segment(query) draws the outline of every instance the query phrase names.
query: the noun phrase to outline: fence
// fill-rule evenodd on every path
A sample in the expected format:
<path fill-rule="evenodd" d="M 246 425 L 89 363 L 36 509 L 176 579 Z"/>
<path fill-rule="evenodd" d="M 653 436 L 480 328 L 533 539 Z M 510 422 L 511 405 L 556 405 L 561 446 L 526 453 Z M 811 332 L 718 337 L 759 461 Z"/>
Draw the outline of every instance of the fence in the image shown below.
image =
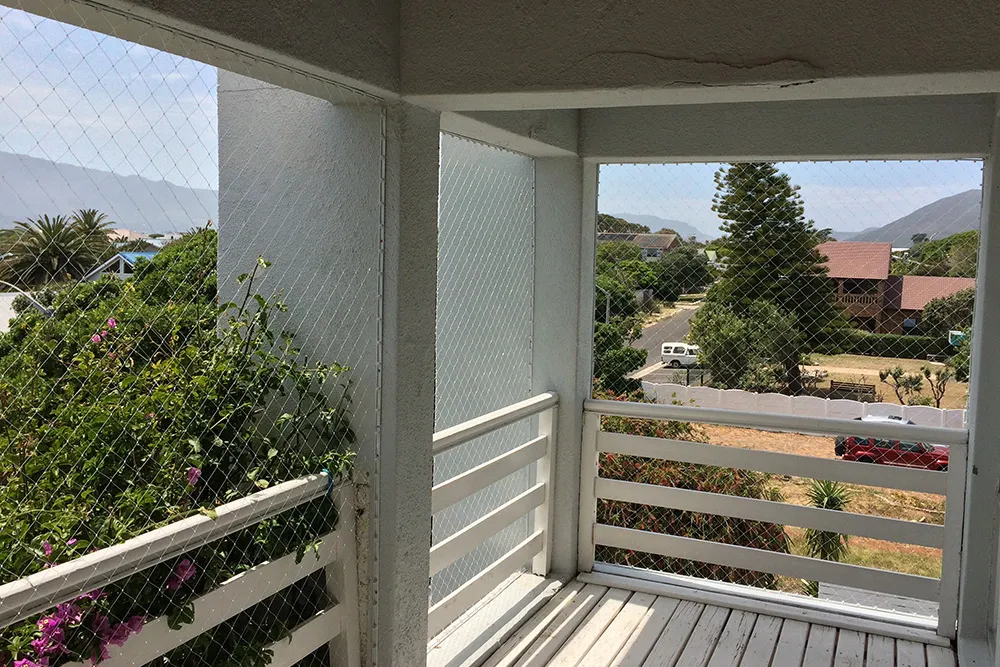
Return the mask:
<path fill-rule="evenodd" d="M 551 465 L 555 442 L 558 396 L 551 391 L 435 433 L 433 449 L 436 456 L 464 445 L 483 435 L 538 415 L 537 437 L 491 460 L 435 485 L 432 490 L 432 511 L 436 513 L 530 466 L 535 468 L 534 483 L 525 491 L 499 507 L 469 522 L 466 526 L 433 545 L 430 551 L 430 576 L 434 575 L 513 523 L 531 514 L 532 524 L 529 536 L 481 570 L 444 598 L 432 604 L 429 611 L 429 638 L 438 634 L 507 578 L 530 562 L 533 573 L 545 575 L 548 571 L 550 555 Z"/>
<path fill-rule="evenodd" d="M 348 482 L 335 486 L 326 474 L 292 480 L 216 508 L 214 517 L 197 515 L 148 532 L 116 546 L 105 548 L 0 586 L 0 629 L 80 597 L 81 593 L 95 591 L 308 502 L 326 496 L 335 499 L 339 520 L 335 530 L 318 538 L 313 554 L 292 553 L 268 562 L 259 563 L 190 601 L 190 618 L 187 624 L 178 624 L 166 615 L 146 620 L 131 637 L 116 647 L 108 647 L 108 656 L 100 664 L 117 667 L 147 663 L 192 640 L 317 572 L 323 575 L 329 599 L 326 607 L 289 631 L 287 636 L 261 649 L 272 654 L 270 664 L 276 667 L 289 667 L 329 643 L 331 666 L 356 667 L 360 664 L 357 576 L 355 551 L 353 486 Z M 83 662 L 69 664 L 73 667 L 83 667 Z"/>
<path fill-rule="evenodd" d="M 645 395 L 659 403 L 668 404 L 692 405 L 707 408 L 718 408 L 749 412 L 806 416 L 841 419 L 857 419 L 867 417 L 887 417 L 908 420 L 917 425 L 960 429 L 965 427 L 966 411 L 957 409 L 942 409 L 926 406 L 900 405 L 885 403 L 871 403 L 845 399 L 825 399 L 809 396 L 789 396 L 781 394 L 762 394 L 740 390 L 722 390 L 709 387 L 693 387 L 677 384 L 659 384 L 642 382 Z"/>
<path fill-rule="evenodd" d="M 586 403 L 581 481 L 579 570 L 585 572 L 607 568 L 596 556 L 598 548 L 613 548 L 693 563 L 709 574 L 716 567 L 791 577 L 938 603 L 937 634 L 955 638 L 961 534 L 964 503 L 967 432 L 963 430 L 825 418 L 777 415 L 701 408 L 591 400 Z M 749 471 L 944 495 L 949 503 L 943 525 L 932 525 L 818 507 L 796 505 L 766 496 L 753 498 L 706 491 L 697 483 L 686 489 L 670 479 L 651 484 L 603 476 L 607 466 L 620 456 L 693 465 L 696 476 L 712 470 Z M 836 436 L 848 434 L 939 443 L 950 445 L 949 472 L 901 468 L 701 443 L 669 438 L 639 436 L 609 431 L 601 420 L 611 417 L 731 425 L 778 431 Z M 794 555 L 784 548 L 783 523 L 838 536 L 842 534 L 944 549 L 941 579 Z M 614 520 L 599 521 L 599 509 L 609 503 L 624 503 L 642 508 L 637 516 L 646 517 L 654 507 L 684 513 L 727 518 L 719 535 L 694 537 L 644 521 L 618 526 Z M 858 614 L 858 609 L 802 597 L 801 604 Z M 751 521 L 743 526 L 754 535 L 753 547 L 745 544 L 751 534 L 731 536 L 730 518 Z M 770 550 L 759 539 L 761 533 L 778 529 L 783 533 Z M 698 586 L 697 579 L 662 575 L 685 586 Z"/>

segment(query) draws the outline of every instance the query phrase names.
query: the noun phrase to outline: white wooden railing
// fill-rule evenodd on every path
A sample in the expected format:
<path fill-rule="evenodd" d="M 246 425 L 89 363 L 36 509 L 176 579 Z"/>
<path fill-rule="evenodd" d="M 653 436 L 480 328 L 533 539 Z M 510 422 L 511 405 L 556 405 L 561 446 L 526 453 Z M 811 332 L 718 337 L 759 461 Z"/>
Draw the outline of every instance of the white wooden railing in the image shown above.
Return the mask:
<path fill-rule="evenodd" d="M 581 478 L 579 571 L 619 571 L 595 562 L 595 546 L 601 545 L 839 585 L 898 596 L 938 602 L 937 634 L 955 638 L 958 597 L 958 584 L 966 478 L 967 430 L 958 429 L 726 410 L 682 406 L 586 400 Z M 943 495 L 947 501 L 944 525 L 935 525 L 721 494 L 600 478 L 598 465 L 600 453 L 620 454 Z M 597 523 L 597 502 L 611 500 L 820 530 L 942 549 L 942 577 L 938 579 L 816 559 L 808 557 Z M 666 439 L 627 435 L 600 431 L 601 416 L 610 415 L 724 425 L 774 431 L 828 436 L 853 435 L 950 445 L 948 472 L 896 467 Z M 802 605 L 824 608 L 823 601 L 806 598 Z M 690 587 L 690 578 L 673 577 L 675 581 L 685 580 Z"/>
<path fill-rule="evenodd" d="M 297 563 L 295 553 L 253 567 L 194 600 L 194 621 L 171 630 L 165 617 L 150 620 L 121 647 L 110 647 L 111 658 L 100 663 L 108 667 L 125 667 L 150 662 L 313 573 L 324 569 L 327 588 L 333 603 L 268 648 L 273 651 L 272 667 L 290 667 L 322 646 L 329 643 L 332 667 L 358 667 L 360 663 L 357 578 L 354 527 L 354 487 L 346 481 L 331 488 L 331 481 L 325 473 L 292 480 L 216 508 L 216 518 L 200 515 L 176 522 L 115 545 L 0 586 L 0 627 L 11 625 L 85 593 L 124 578 L 324 495 L 332 494 L 338 514 L 338 529 L 321 537 L 316 554 L 308 553 Z"/>
<path fill-rule="evenodd" d="M 529 536 L 430 608 L 428 614 L 428 638 L 434 637 L 511 575 L 530 563 L 533 573 L 544 575 L 549 572 L 551 555 L 551 469 L 557 421 L 558 395 L 547 392 L 435 433 L 433 443 L 433 454 L 438 455 L 511 424 L 538 415 L 537 437 L 467 471 L 435 485 L 432 490 L 432 512 L 436 513 L 528 466 L 535 466 L 535 483 L 522 493 L 483 516 L 472 519 L 465 527 L 430 547 L 430 577 L 467 554 L 511 524 L 531 513 L 532 527 Z"/>

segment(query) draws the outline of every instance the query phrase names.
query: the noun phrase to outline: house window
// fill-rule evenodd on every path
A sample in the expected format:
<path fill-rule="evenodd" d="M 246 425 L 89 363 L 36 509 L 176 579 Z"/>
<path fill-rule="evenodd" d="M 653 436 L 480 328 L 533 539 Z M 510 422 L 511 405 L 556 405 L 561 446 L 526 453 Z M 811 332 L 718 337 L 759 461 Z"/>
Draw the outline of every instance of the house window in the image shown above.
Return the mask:
<path fill-rule="evenodd" d="M 908 333 L 917 327 L 917 320 L 914 318 L 905 318 L 903 321 L 903 329 L 904 333 Z"/>

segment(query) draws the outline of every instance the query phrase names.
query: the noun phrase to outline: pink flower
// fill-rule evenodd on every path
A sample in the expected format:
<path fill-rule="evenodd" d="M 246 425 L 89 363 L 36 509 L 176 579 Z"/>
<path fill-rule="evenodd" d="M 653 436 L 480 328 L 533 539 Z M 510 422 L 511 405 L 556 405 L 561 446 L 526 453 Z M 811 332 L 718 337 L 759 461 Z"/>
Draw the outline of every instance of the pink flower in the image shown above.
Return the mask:
<path fill-rule="evenodd" d="M 108 355 L 108 356 L 110 359 L 114 359 L 115 358 L 115 354 L 113 352 L 109 352 Z"/>
<path fill-rule="evenodd" d="M 106 330 L 102 330 L 100 334 L 100 335 L 102 339 L 106 337 L 108 335 L 108 331 Z"/>
<path fill-rule="evenodd" d="M 42 542 L 42 549 L 46 558 L 52 555 L 53 549 L 49 541 L 46 540 Z"/>
<path fill-rule="evenodd" d="M 196 572 L 196 566 L 188 559 L 184 559 L 176 565 L 173 573 L 168 579 L 166 586 L 167 590 L 174 591 L 178 590 L 186 582 L 195 576 Z"/>
<path fill-rule="evenodd" d="M 101 337 L 99 334 L 95 334 L 91 337 L 90 341 L 96 344 L 101 342 Z"/>
<path fill-rule="evenodd" d="M 66 542 L 66 546 L 71 547 L 78 542 L 77 538 L 71 538 Z"/>
<path fill-rule="evenodd" d="M 109 318 L 107 322 L 108 329 L 112 329 L 116 328 L 117 324 L 116 320 L 113 318 Z"/>
<path fill-rule="evenodd" d="M 197 484 L 201 477 L 202 473 L 200 469 L 196 467 L 190 467 L 187 472 L 187 481 L 189 485 L 193 487 Z"/>
<path fill-rule="evenodd" d="M 151 412 L 146 414 L 146 418 L 148 419 L 152 419 L 155 417 L 154 413 Z"/>
<path fill-rule="evenodd" d="M 48 667 L 49 663 L 48 658 L 40 658 L 36 661 L 26 658 L 15 660 L 14 667 Z"/>

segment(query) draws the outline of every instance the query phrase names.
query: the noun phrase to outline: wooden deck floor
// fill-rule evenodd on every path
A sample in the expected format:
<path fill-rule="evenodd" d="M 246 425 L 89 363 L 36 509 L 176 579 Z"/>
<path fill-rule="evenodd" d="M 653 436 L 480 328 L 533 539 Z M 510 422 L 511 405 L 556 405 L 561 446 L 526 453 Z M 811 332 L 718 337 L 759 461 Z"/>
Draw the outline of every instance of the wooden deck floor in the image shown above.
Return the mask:
<path fill-rule="evenodd" d="M 483 663 L 488 667 L 829 667 L 955 667 L 957 661 L 949 648 L 776 617 L 685 600 L 573 581 L 566 585 L 520 627 Z"/>

